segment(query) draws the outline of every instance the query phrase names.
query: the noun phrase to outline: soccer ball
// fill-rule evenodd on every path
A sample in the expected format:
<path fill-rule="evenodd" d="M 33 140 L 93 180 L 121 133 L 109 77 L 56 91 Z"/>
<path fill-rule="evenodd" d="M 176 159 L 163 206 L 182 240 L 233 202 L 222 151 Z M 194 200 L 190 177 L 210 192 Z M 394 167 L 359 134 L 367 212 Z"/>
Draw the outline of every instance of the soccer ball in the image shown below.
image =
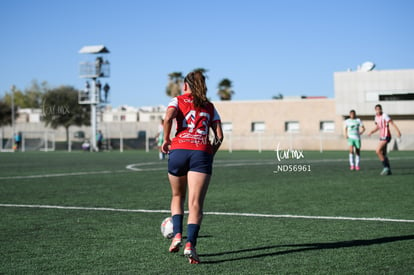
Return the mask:
<path fill-rule="evenodd" d="M 162 234 L 165 238 L 170 239 L 173 237 L 173 226 L 172 219 L 171 217 L 167 217 L 162 221 L 160 229 Z"/>

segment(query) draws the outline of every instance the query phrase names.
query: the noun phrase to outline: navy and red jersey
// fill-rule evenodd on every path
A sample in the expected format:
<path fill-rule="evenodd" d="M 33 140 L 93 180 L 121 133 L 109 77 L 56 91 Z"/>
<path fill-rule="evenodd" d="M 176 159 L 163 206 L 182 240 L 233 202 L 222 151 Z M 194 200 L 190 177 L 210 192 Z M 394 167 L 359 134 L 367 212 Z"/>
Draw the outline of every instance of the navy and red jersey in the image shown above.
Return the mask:
<path fill-rule="evenodd" d="M 212 147 L 209 138 L 209 130 L 214 122 L 220 122 L 220 117 L 214 106 L 211 102 L 206 103 L 205 106 L 197 108 L 193 105 L 193 98 L 190 92 L 172 99 L 167 108 L 175 108 L 177 111 L 177 115 L 176 119 L 177 123 L 176 135 L 172 140 L 170 150 L 178 149 L 199 150 L 212 154 Z"/>

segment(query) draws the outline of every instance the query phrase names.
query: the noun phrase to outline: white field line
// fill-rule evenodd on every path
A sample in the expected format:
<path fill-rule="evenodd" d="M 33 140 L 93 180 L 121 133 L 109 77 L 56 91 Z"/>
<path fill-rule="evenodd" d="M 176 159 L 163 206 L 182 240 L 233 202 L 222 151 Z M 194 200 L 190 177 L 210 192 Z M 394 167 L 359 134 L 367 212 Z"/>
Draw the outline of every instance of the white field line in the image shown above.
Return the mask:
<path fill-rule="evenodd" d="M 101 174 L 107 174 L 125 172 L 125 170 L 112 171 L 102 170 L 104 171 L 99 171 L 79 172 L 64 173 L 46 174 L 31 175 L 19 176 L 10 176 L 0 177 L 0 180 L 15 179 L 24 179 L 43 178 L 59 177 L 72 176 L 92 175 Z"/>
<path fill-rule="evenodd" d="M 278 162 L 276 159 L 272 160 L 261 160 L 257 161 L 249 160 L 233 160 L 229 161 L 225 160 L 220 160 L 214 161 L 214 167 L 228 167 L 247 166 L 270 165 L 274 165 L 278 164 L 294 162 L 296 164 L 311 164 L 315 163 L 336 162 L 348 162 L 347 157 L 342 159 L 327 159 L 313 160 L 307 161 L 306 159 L 296 160 L 288 159 L 283 162 Z M 127 165 L 126 169 L 134 171 L 151 171 L 166 170 L 166 165 L 162 167 L 146 168 L 144 166 L 156 165 L 160 162 L 149 162 L 147 163 L 139 163 Z M 402 157 L 394 158 L 390 157 L 390 160 L 407 160 L 414 159 L 414 157 Z M 370 161 L 377 160 L 377 158 L 364 158 L 360 161 Z"/>
<path fill-rule="evenodd" d="M 126 170 L 120 170 L 112 171 L 106 170 L 100 171 L 78 172 L 65 173 L 45 174 L 30 175 L 20 176 L 8 176 L 0 177 L 0 180 L 21 179 L 46 178 L 55 177 L 77 176 L 90 175 L 102 174 L 121 173 L 129 171 L 143 172 L 150 171 L 167 171 L 166 164 L 161 167 L 146 167 L 144 166 L 159 165 L 161 162 L 148 162 L 146 163 L 142 163 L 130 164 L 126 166 Z M 252 162 L 252 160 L 235 160 L 229 161 L 223 160 L 219 160 L 214 162 L 214 167 L 228 167 L 247 166 L 270 165 L 275 165 L 279 163 L 275 160 L 264 160 Z M 302 159 L 294 163 L 297 164 L 308 164 L 326 162 L 345 162 L 349 161 L 346 158 L 342 159 L 328 159 L 314 160 L 306 161 L 306 159 Z M 394 160 L 414 159 L 414 157 L 406 157 L 392 158 L 389 159 Z M 366 158 L 361 161 L 376 160 L 376 158 Z M 293 160 L 287 160 L 287 162 Z"/>
<path fill-rule="evenodd" d="M 284 215 L 267 214 L 243 213 L 227 212 L 203 212 L 207 215 L 232 216 L 252 217 L 275 218 L 281 218 L 304 219 L 329 220 L 365 221 L 386 222 L 414 223 L 414 220 L 402 219 L 381 218 L 379 217 L 374 218 L 352 217 L 330 216 L 316 216 L 296 215 L 282 214 Z M 17 204 L 0 204 L 0 207 L 21 208 L 53 209 L 70 210 L 102 211 L 119 212 L 147 213 L 170 213 L 170 210 L 158 210 L 136 209 L 123 209 L 113 208 L 91 207 L 66 206 L 46 205 L 39 205 Z"/>
<path fill-rule="evenodd" d="M 241 161 L 223 162 L 215 162 L 214 166 L 217 167 L 224 167 L 249 166 L 266 165 L 270 165 L 274 164 L 274 161 L 270 161 L 253 162 L 245 160 L 239 160 Z M 151 162 L 149 163 L 141 163 L 131 164 L 126 166 L 126 169 L 134 171 L 157 171 L 162 170 L 167 171 L 167 166 L 150 168 L 142 168 L 145 166 L 157 164 L 159 164 L 160 163 Z"/>

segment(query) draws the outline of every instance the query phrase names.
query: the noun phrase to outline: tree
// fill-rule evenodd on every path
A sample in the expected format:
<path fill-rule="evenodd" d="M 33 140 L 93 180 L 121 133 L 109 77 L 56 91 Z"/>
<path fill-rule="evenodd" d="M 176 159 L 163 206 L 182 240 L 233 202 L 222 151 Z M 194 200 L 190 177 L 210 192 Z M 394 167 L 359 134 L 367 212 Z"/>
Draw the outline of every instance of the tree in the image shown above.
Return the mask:
<path fill-rule="evenodd" d="M 12 110 L 11 106 L 4 101 L 5 100 L 0 100 L 0 126 L 10 125 L 12 122 Z M 17 112 L 17 107 L 15 107 L 15 113 L 16 119 L 18 115 Z"/>
<path fill-rule="evenodd" d="M 49 90 L 43 97 L 43 107 L 42 105 L 43 119 L 46 126 L 50 126 L 55 129 L 62 125 L 66 131 L 66 139 L 69 143 L 69 127 L 74 125 L 79 126 L 85 125 L 90 126 L 90 105 L 82 105 L 78 104 L 78 91 L 74 88 L 70 86 L 62 86 L 57 88 Z"/>
<path fill-rule="evenodd" d="M 232 84 L 231 80 L 225 78 L 221 80 L 218 85 L 218 92 L 217 92 L 221 100 L 231 100 L 234 93 L 234 92 L 232 89 Z"/>
<path fill-rule="evenodd" d="M 29 108 L 41 108 L 44 94 L 49 90 L 50 90 L 48 83 L 44 81 L 39 84 L 36 80 L 33 80 L 30 87 L 26 89 L 25 88 L 26 106 Z"/>
<path fill-rule="evenodd" d="M 282 96 L 284 95 L 280 93 L 276 96 L 273 96 L 272 99 L 277 100 L 282 100 L 284 96 Z"/>
<path fill-rule="evenodd" d="M 48 85 L 46 81 L 43 81 L 40 85 L 36 80 L 32 80 L 31 86 L 23 91 L 16 88 L 14 90 L 14 105 L 20 108 L 41 108 L 43 95 L 49 90 Z M 4 102 L 11 106 L 11 92 L 5 94 L 4 98 Z"/>
<path fill-rule="evenodd" d="M 181 86 L 183 78 L 183 76 L 181 72 L 173 72 L 168 75 L 169 77 L 169 82 L 166 89 L 166 94 L 171 97 L 175 97 L 181 94 Z"/>

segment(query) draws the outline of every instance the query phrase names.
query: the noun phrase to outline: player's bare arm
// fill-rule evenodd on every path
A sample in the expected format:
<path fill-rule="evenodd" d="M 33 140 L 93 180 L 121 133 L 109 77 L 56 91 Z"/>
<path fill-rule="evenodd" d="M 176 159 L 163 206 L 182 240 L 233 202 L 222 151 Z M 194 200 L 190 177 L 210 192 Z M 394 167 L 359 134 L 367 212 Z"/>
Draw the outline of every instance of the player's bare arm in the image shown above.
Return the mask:
<path fill-rule="evenodd" d="M 215 154 L 221 145 L 224 138 L 222 127 L 220 122 L 216 122 L 212 125 L 211 129 L 212 128 L 214 135 L 213 145 L 212 146 L 213 154 Z"/>
<path fill-rule="evenodd" d="M 368 136 L 370 136 L 376 132 L 380 129 L 378 125 L 376 125 L 375 128 L 368 133 Z"/>
<path fill-rule="evenodd" d="M 390 124 L 393 126 L 397 133 L 397 137 L 399 138 L 401 137 L 401 133 L 399 129 L 395 123 L 394 124 L 393 120 L 390 120 L 389 123 Z"/>
<path fill-rule="evenodd" d="M 361 128 L 361 130 L 359 134 L 362 135 L 364 133 L 366 129 L 364 125 L 362 125 Z"/>
<path fill-rule="evenodd" d="M 164 132 L 164 141 L 161 148 L 163 153 L 168 153 L 169 151 L 169 147 L 171 143 L 170 135 L 173 122 L 173 121 L 177 115 L 177 110 L 174 108 L 168 108 L 164 121 L 164 126 L 163 124 Z"/>

